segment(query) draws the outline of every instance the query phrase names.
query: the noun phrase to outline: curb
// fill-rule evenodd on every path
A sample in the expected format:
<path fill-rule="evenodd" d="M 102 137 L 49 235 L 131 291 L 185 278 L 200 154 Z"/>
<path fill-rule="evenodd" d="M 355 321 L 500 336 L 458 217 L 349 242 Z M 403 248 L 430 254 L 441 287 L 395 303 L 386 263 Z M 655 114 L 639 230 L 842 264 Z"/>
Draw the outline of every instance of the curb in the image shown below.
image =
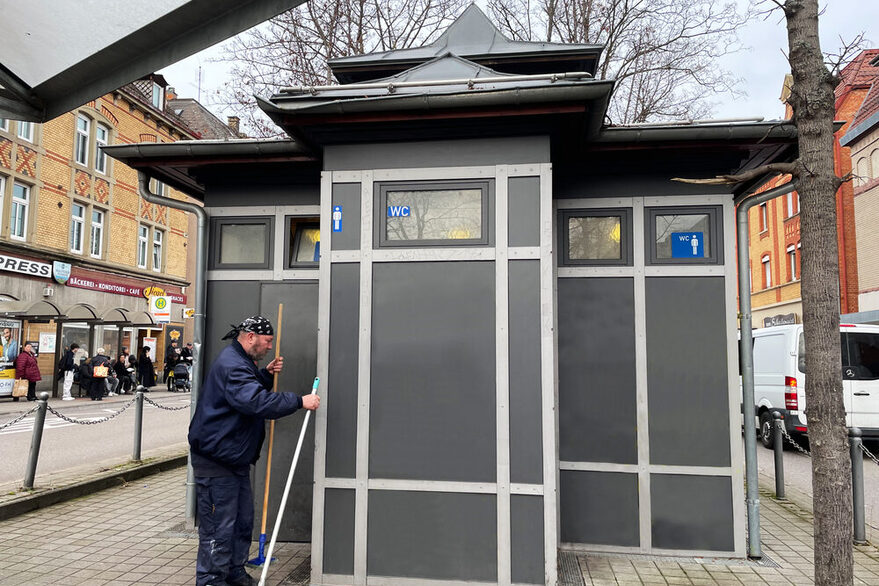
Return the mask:
<path fill-rule="evenodd" d="M 151 475 L 181 467 L 186 466 L 188 457 L 188 453 L 163 458 L 122 471 L 111 471 L 90 479 L 73 483 L 62 487 L 48 489 L 25 497 L 0 504 L 0 521 L 8 519 L 22 514 L 69 500 L 92 494 L 97 491 L 118 486 Z"/>

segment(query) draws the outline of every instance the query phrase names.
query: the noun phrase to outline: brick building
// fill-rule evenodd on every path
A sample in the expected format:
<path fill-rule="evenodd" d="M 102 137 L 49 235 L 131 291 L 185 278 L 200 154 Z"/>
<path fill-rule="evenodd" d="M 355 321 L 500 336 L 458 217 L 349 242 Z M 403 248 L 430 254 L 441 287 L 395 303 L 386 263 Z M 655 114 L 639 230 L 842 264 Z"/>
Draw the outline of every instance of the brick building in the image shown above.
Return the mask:
<path fill-rule="evenodd" d="M 166 83 L 160 75 L 149 75 L 41 125 L 0 118 L 0 322 L 23 344 L 27 341 L 40 342 L 41 389 L 51 388 L 56 363 L 64 346 L 76 341 L 92 355 L 100 346 L 112 357 L 124 346 L 135 352 L 145 345 L 153 345 L 153 357 L 163 355 L 166 335 L 184 336 L 182 314 L 195 256 L 187 238 L 194 229 L 185 212 L 148 203 L 138 195 L 137 171 L 107 157 L 99 147 L 106 145 L 142 142 L 171 142 L 195 138 L 197 134 L 166 105 Z M 155 327 L 148 311 L 148 295 L 163 292 L 173 299 L 172 328 Z M 184 200 L 184 195 L 154 181 L 152 191 Z M 0 397 L 11 384 L 9 370 L 0 369 Z"/>
<path fill-rule="evenodd" d="M 749 212 L 749 242 L 753 317 L 755 327 L 802 322 L 802 304 L 800 292 L 800 267 L 801 257 L 799 205 L 798 194 L 792 193 L 752 208 Z M 841 178 L 852 171 L 852 156 L 849 148 L 841 145 L 840 140 L 848 131 L 869 90 L 874 79 L 879 78 L 879 68 L 870 64 L 879 54 L 879 48 L 864 51 L 842 70 L 835 94 L 836 119 L 845 123 L 835 132 L 834 149 L 835 171 Z M 840 313 L 845 314 L 859 312 L 859 262 L 865 262 L 864 256 L 858 254 L 856 228 L 855 183 L 847 180 L 836 194 L 839 271 Z M 761 190 L 766 190 L 788 181 L 788 176 L 769 181 Z M 785 80 L 781 99 L 785 102 L 790 90 L 790 77 Z M 791 113 L 788 105 L 786 113 L 789 118 Z"/>

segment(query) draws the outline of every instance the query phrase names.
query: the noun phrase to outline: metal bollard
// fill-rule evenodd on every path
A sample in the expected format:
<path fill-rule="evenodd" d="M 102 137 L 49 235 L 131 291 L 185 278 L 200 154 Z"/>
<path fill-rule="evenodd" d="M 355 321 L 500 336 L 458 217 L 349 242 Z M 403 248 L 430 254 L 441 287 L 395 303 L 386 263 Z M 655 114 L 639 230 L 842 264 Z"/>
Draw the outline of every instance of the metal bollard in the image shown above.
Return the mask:
<path fill-rule="evenodd" d="M 783 458 L 783 441 L 782 426 L 784 423 L 781 415 L 777 410 L 772 413 L 773 419 L 773 444 L 775 471 L 775 487 L 777 499 L 785 499 L 784 465 Z"/>
<path fill-rule="evenodd" d="M 143 409 L 143 401 L 144 397 L 143 392 L 144 386 L 138 386 L 136 392 L 135 414 L 134 431 L 134 442 L 132 460 L 137 461 L 141 461 L 141 447 L 142 431 Z"/>
<path fill-rule="evenodd" d="M 46 392 L 40 392 L 38 402 L 38 409 L 35 418 L 29 456 L 23 488 L 28 489 L 33 489 L 36 470 L 47 409 L 47 402 L 50 395 Z"/>
<path fill-rule="evenodd" d="M 849 430 L 850 449 L 852 476 L 854 536 L 854 544 L 866 544 L 865 519 L 864 486 L 863 455 L 862 447 L 862 433 L 860 429 L 852 426 Z"/>

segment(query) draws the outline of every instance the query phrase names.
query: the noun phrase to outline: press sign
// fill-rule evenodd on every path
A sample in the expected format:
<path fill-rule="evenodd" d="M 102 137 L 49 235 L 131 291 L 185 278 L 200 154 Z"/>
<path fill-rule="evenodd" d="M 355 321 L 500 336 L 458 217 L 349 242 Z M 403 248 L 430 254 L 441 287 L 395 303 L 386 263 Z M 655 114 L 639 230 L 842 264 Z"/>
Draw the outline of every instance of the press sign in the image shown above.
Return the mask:
<path fill-rule="evenodd" d="M 700 258 L 704 257 L 704 238 L 702 232 L 692 232 L 684 233 L 678 232 L 671 234 L 671 240 L 672 258 Z"/>
<path fill-rule="evenodd" d="M 410 217 L 410 206 L 388 206 L 388 217 Z"/>

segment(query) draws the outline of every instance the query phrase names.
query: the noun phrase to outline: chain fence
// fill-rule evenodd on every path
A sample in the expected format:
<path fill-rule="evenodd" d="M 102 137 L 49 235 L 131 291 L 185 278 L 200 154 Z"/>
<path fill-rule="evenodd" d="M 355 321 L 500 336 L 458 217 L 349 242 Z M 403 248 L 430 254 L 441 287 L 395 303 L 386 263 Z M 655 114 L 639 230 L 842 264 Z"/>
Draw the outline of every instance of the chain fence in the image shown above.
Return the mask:
<path fill-rule="evenodd" d="M 868 456 L 868 458 L 878 465 L 879 465 L 879 459 L 862 443 L 860 447 L 861 447 L 862 451 Z"/>
<path fill-rule="evenodd" d="M 110 421 L 125 411 L 133 404 L 137 401 L 135 397 L 123 406 L 120 410 L 101 418 L 79 419 L 68 416 L 60 412 L 47 403 L 47 410 L 57 417 L 69 423 L 84 425 L 92 425 Z"/>
<path fill-rule="evenodd" d="M 21 421 L 39 409 L 39 406 L 35 406 L 28 411 L 24 413 L 18 417 L 6 423 L 0 424 L 0 431 L 15 424 Z"/>
<path fill-rule="evenodd" d="M 144 395 L 144 400 L 148 403 L 160 409 L 171 411 L 177 411 L 190 408 L 190 404 L 186 404 L 181 406 L 175 407 L 170 407 L 156 402 Z"/>
<path fill-rule="evenodd" d="M 786 441 L 791 445 L 797 450 L 808 457 L 812 457 L 809 451 L 800 445 L 790 436 L 788 432 L 785 428 L 783 421 L 779 420 L 778 419 L 777 424 L 778 428 L 780 429 Z"/>

